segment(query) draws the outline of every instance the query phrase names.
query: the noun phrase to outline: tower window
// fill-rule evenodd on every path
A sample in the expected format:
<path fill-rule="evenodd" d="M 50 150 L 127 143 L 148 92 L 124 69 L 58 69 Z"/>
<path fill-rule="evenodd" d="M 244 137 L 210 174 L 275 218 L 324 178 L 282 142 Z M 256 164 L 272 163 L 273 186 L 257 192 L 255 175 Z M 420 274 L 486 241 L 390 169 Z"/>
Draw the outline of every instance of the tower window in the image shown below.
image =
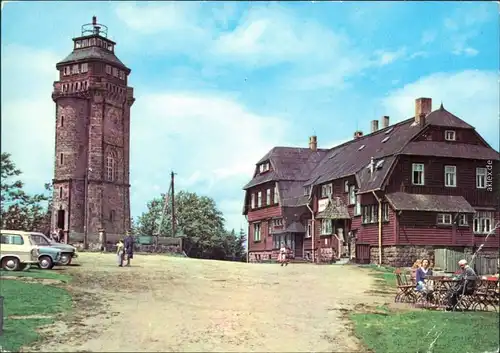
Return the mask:
<path fill-rule="evenodd" d="M 72 66 L 72 74 L 78 74 L 79 72 L 79 66 L 80 65 L 76 64 Z"/>
<path fill-rule="evenodd" d="M 65 66 L 63 70 L 63 75 L 66 76 L 71 74 L 71 70 L 69 66 Z"/>
<path fill-rule="evenodd" d="M 122 80 L 126 79 L 125 78 L 125 73 L 124 71 L 120 71 L 119 74 L 119 78 Z"/>
<path fill-rule="evenodd" d="M 110 65 L 106 65 L 105 68 L 106 75 L 107 74 L 111 74 L 111 67 Z"/>
<path fill-rule="evenodd" d="M 61 186 L 59 189 L 59 198 L 62 198 L 63 196 L 63 189 Z"/>
<path fill-rule="evenodd" d="M 89 43 L 88 39 L 86 39 L 82 41 L 82 47 L 86 47 L 90 44 Z"/>
<path fill-rule="evenodd" d="M 113 68 L 113 76 L 118 77 L 118 69 L 117 68 Z"/>
<path fill-rule="evenodd" d="M 76 41 L 75 44 L 75 49 L 77 49 L 81 48 L 81 43 L 82 45 L 81 41 Z"/>
<path fill-rule="evenodd" d="M 114 159 L 112 156 L 108 156 L 106 159 L 106 179 L 109 181 L 113 181 L 114 179 L 115 160 Z"/>
<path fill-rule="evenodd" d="M 88 63 L 82 63 L 81 66 L 81 72 L 84 73 L 88 72 Z"/>
<path fill-rule="evenodd" d="M 64 116 L 61 116 L 60 119 L 60 127 L 64 127 Z"/>
<path fill-rule="evenodd" d="M 64 163 L 64 157 L 63 153 L 60 153 L 60 165 L 63 165 Z"/>

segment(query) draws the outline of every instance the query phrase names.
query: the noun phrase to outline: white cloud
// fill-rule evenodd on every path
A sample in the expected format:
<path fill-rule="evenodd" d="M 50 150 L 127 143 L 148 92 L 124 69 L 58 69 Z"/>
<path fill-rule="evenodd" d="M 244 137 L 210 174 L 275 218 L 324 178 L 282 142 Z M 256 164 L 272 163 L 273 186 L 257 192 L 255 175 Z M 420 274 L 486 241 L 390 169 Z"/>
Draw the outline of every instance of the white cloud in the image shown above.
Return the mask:
<path fill-rule="evenodd" d="M 10 153 L 18 168 L 23 171 L 22 179 L 27 183 L 27 187 L 38 191 L 42 188 L 44 183 L 50 182 L 53 176 L 55 125 L 55 106 L 51 99 L 52 84 L 57 78 L 57 71 L 54 64 L 61 59 L 57 54 L 47 51 L 34 50 L 27 47 L 14 45 L 2 46 L 1 74 L 2 96 L 1 114 L 2 118 L 1 145 L 2 151 Z"/>
<path fill-rule="evenodd" d="M 448 73 L 437 73 L 420 79 L 390 93 L 382 102 L 393 122 L 404 120 L 414 115 L 414 99 L 421 97 L 429 97 L 433 99 L 433 109 L 437 109 L 442 101 L 447 110 L 475 127 L 478 131 L 494 148 L 498 149 L 499 140 L 498 123 L 499 125 L 498 106 L 499 89 L 497 72 L 477 71 L 470 70 L 452 74 Z"/>

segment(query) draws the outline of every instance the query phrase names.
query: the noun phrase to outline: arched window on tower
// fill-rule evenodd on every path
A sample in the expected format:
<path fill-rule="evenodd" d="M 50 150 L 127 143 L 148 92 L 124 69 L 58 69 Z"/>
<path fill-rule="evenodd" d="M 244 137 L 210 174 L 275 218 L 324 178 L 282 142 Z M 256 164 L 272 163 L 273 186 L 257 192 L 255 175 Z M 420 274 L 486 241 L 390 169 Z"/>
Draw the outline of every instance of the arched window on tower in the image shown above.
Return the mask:
<path fill-rule="evenodd" d="M 106 159 L 106 179 L 109 181 L 114 181 L 115 177 L 115 160 L 113 156 L 112 155 L 108 155 Z"/>

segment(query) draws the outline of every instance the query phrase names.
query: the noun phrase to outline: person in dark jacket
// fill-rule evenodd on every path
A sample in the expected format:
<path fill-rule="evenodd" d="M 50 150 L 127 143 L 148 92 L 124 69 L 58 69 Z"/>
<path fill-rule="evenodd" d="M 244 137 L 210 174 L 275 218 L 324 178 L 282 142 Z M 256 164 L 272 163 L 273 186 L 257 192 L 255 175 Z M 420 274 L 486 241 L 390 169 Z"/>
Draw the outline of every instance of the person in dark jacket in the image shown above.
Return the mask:
<path fill-rule="evenodd" d="M 461 270 L 458 278 L 459 283 L 452 291 L 449 299 L 448 310 L 453 310 L 456 306 L 460 297 L 463 295 L 470 295 L 474 293 L 475 286 L 477 278 L 475 271 L 470 267 L 465 259 L 458 261 L 458 264 Z"/>
<path fill-rule="evenodd" d="M 127 262 L 126 261 L 126 266 L 130 266 L 130 261 L 133 257 L 133 253 L 134 241 L 133 236 L 130 234 L 128 234 L 125 239 L 124 243 L 125 247 L 126 258 Z"/>

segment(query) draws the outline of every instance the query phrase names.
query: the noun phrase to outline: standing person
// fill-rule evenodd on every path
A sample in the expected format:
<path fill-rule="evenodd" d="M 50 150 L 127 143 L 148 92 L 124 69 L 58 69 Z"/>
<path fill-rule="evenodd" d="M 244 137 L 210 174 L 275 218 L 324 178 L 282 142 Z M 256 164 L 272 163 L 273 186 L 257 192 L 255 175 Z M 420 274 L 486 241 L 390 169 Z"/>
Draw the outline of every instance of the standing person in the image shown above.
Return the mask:
<path fill-rule="evenodd" d="M 59 242 L 59 238 L 58 229 L 55 228 L 52 233 L 51 236 L 52 240 L 56 242 Z"/>
<path fill-rule="evenodd" d="M 64 239 L 64 230 L 61 228 L 59 228 L 58 235 L 58 242 L 62 243 Z"/>
<path fill-rule="evenodd" d="M 287 250 L 284 243 L 282 243 L 281 246 L 279 253 L 279 261 L 281 264 L 282 267 L 285 264 L 286 260 L 286 256 Z"/>
<path fill-rule="evenodd" d="M 133 237 L 131 234 L 127 232 L 128 234 L 126 238 L 124 243 L 125 251 L 127 258 L 126 266 L 130 266 L 130 261 L 133 257 L 133 253 L 134 241 Z"/>
<path fill-rule="evenodd" d="M 118 243 L 116 244 L 117 250 L 116 250 L 118 266 L 122 268 L 123 264 L 125 252 L 124 244 L 122 239 L 119 239 Z"/>

